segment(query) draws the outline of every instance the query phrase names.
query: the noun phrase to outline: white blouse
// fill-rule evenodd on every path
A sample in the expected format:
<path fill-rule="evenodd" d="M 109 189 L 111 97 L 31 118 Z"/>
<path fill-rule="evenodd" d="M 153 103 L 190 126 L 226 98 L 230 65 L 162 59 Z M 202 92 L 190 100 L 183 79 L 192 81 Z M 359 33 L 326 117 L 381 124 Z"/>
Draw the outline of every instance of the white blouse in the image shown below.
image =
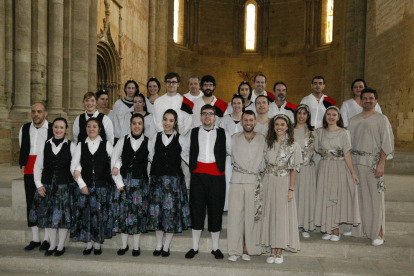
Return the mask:
<path fill-rule="evenodd" d="M 147 112 L 145 116 L 144 117 L 144 124 L 145 128 L 144 135 L 148 137 L 152 137 L 155 132 L 156 132 L 153 120 L 153 114 Z M 130 121 L 133 112 L 129 112 L 125 114 L 124 121 L 122 125 L 121 137 L 123 137 L 131 133 L 130 125 Z"/>

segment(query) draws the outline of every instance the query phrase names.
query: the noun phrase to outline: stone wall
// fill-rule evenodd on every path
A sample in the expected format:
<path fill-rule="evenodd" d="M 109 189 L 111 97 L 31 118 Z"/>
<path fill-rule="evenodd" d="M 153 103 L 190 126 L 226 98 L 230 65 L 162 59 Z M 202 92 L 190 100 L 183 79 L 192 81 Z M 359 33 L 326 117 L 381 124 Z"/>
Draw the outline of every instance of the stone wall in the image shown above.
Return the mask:
<path fill-rule="evenodd" d="M 243 79 L 235 72 L 240 71 L 262 71 L 268 78 L 266 90 L 271 91 L 276 81 L 285 81 L 288 86 L 288 101 L 298 104 L 303 97 L 311 92 L 310 87 L 312 78 L 317 75 L 323 75 L 326 80 L 326 88 L 325 93 L 337 100 L 339 104 L 350 97 L 349 86 L 353 79 L 363 77 L 364 51 L 364 41 L 354 38 L 364 31 L 364 21 L 365 1 L 336 1 L 334 12 L 334 28 L 333 41 L 330 47 L 311 49 L 306 46 L 306 6 L 308 1 L 297 0 L 279 1 L 263 1 L 268 3 L 268 14 L 269 22 L 267 27 L 268 37 L 266 41 L 268 50 L 262 55 L 235 54 L 233 39 L 235 31 L 234 26 L 235 1 L 216 0 L 214 1 L 199 1 L 199 22 L 198 43 L 192 51 L 180 46 L 176 47 L 169 69 L 177 71 L 185 79 L 192 74 L 204 75 L 210 74 L 216 77 L 217 83 L 216 95 L 228 101 L 237 90 L 238 86 Z M 180 92 L 187 93 L 187 85 L 183 82 Z M 362 22 L 356 22 L 356 18 L 361 18 Z"/>
<path fill-rule="evenodd" d="M 413 115 L 414 105 L 414 22 L 414 3 L 410 0 L 392 1 L 394 0 L 368 0 L 367 18 L 365 76 L 369 86 L 377 89 L 382 110 L 388 117 L 393 127 L 396 140 L 396 146 L 403 147 L 414 147 L 414 119 Z"/>

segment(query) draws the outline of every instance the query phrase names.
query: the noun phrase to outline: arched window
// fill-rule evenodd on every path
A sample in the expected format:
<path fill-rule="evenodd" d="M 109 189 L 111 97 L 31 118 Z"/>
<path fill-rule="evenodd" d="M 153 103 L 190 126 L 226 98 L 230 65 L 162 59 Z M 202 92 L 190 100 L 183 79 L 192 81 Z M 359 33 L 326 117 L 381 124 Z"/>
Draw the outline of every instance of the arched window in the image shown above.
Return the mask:
<path fill-rule="evenodd" d="M 256 46 L 257 24 L 257 5 L 256 1 L 250 0 L 246 2 L 245 7 L 245 50 L 248 51 L 254 51 L 256 50 Z"/>
<path fill-rule="evenodd" d="M 184 43 L 184 0 L 174 0 L 174 25 L 173 38 L 175 43 L 183 45 Z"/>
<path fill-rule="evenodd" d="M 324 31 L 325 35 L 324 34 L 325 41 L 323 41 L 327 44 L 328 44 L 332 42 L 333 28 L 333 14 L 334 4 L 334 0 L 326 0 L 324 13 L 325 17 L 324 23 L 325 29 Z"/>

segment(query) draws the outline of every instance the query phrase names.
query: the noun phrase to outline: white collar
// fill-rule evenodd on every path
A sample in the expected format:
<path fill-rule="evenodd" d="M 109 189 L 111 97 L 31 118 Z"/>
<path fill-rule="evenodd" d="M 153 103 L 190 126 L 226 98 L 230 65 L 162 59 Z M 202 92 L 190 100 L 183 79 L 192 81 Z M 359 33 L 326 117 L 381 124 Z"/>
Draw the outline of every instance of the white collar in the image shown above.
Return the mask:
<path fill-rule="evenodd" d="M 132 136 L 130 132 L 127 137 L 127 139 L 131 139 L 131 138 L 136 141 L 143 141 L 144 139 L 144 134 L 142 133 L 140 138 L 135 140 Z"/>
<path fill-rule="evenodd" d="M 65 137 L 62 143 L 63 144 L 64 143 L 68 143 L 68 139 Z M 46 142 L 52 143 L 52 141 L 54 137 L 51 138 L 45 142 L 48 143 Z"/>
<path fill-rule="evenodd" d="M 93 143 L 103 141 L 101 137 L 98 135 L 98 137 L 93 140 L 92 140 L 88 137 L 86 138 L 85 143 Z"/>
<path fill-rule="evenodd" d="M 98 109 L 93 113 L 92 117 L 97 117 L 99 114 L 99 110 Z M 87 111 L 85 111 L 85 115 L 87 119 L 89 117 Z"/>

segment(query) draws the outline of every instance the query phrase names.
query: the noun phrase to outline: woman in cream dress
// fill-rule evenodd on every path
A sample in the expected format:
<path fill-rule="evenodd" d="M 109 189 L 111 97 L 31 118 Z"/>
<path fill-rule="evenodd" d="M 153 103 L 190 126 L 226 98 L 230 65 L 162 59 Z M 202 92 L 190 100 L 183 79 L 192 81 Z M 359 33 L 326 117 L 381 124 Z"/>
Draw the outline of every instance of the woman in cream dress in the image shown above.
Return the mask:
<path fill-rule="evenodd" d="M 323 120 L 323 128 L 318 128 L 317 133 L 319 138 L 318 151 L 323 156 L 319 163 L 317 185 L 316 209 L 315 214 L 315 225 L 321 226 L 321 232 L 325 233 L 322 238 L 323 240 L 340 241 L 339 224 L 347 224 L 356 226 L 361 222 L 359 212 L 358 190 L 357 187 L 359 180 L 354 169 L 351 154 L 351 145 L 349 132 L 343 128 L 343 123 L 339 109 L 335 106 L 331 106 L 326 111 Z"/>
<path fill-rule="evenodd" d="M 296 174 L 295 187 L 295 196 L 297 207 L 298 224 L 299 228 L 302 228 L 302 235 L 305 239 L 311 237 L 309 232 L 315 230 L 314 218 L 316 199 L 316 172 L 314 159 L 315 150 L 318 146 L 318 138 L 316 132 L 311 124 L 311 115 L 309 107 L 305 104 L 301 104 L 296 109 L 294 113 L 295 122 L 294 137 L 295 139 L 301 147 L 303 163 L 301 165 L 301 170 Z"/>
<path fill-rule="evenodd" d="M 296 205 L 294 195 L 295 178 L 300 165 L 302 162 L 302 156 L 300 147 L 298 143 L 294 142 L 293 131 L 293 125 L 288 117 L 282 113 L 269 120 L 269 129 L 266 138 L 267 146 L 265 156 L 266 167 L 261 196 L 263 197 L 262 214 L 260 225 L 260 238 L 259 243 L 263 246 L 266 251 L 271 251 L 271 255 L 267 259 L 268 263 L 283 263 L 282 250 L 297 252 L 300 248 Z"/>

